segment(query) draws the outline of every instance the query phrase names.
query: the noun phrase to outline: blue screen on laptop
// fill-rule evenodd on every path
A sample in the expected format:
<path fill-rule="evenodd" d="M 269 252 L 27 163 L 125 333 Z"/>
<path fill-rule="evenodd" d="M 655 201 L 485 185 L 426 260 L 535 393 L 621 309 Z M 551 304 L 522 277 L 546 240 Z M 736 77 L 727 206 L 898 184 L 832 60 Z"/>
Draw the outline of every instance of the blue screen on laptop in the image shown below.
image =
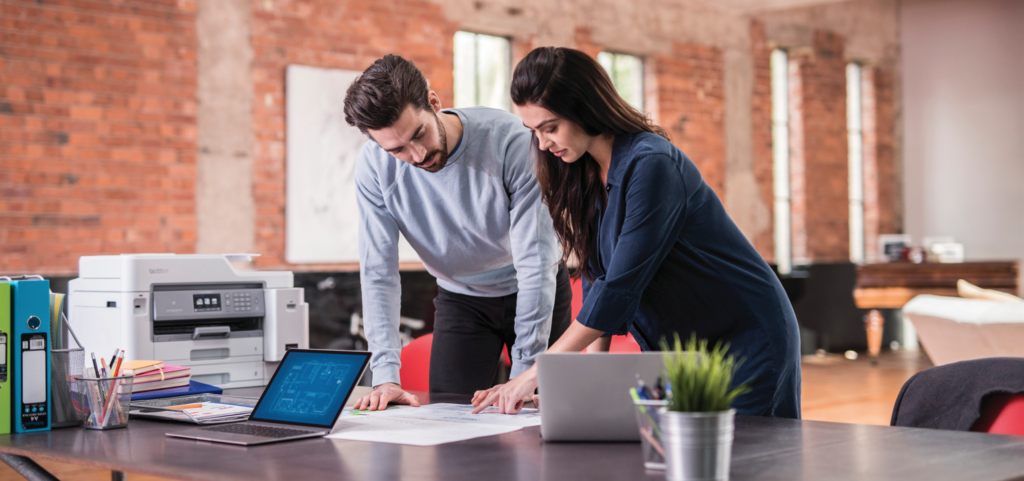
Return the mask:
<path fill-rule="evenodd" d="M 279 367 L 273 379 L 253 413 L 251 420 L 276 421 L 316 425 L 326 427 L 332 426 L 348 395 L 357 381 L 368 355 L 358 353 L 290 351 Z"/>

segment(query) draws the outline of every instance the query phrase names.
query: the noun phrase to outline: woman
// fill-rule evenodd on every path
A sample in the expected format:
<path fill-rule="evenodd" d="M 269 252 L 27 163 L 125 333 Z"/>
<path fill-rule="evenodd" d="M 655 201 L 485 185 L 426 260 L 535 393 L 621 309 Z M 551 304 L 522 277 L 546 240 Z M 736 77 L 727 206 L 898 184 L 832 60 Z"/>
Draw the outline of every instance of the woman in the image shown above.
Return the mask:
<path fill-rule="evenodd" d="M 584 302 L 576 321 L 547 352 L 577 352 L 592 344 L 606 348 L 600 337 L 631 332 L 644 351 L 659 349 L 661 340 L 690 336 L 729 343 L 731 352 L 743 361 L 734 380 L 749 383 L 753 389 L 734 404 L 739 414 L 799 418 L 800 379 L 799 336 L 795 314 L 776 275 L 738 229 L 690 159 L 666 139 L 665 132 L 620 98 L 602 67 L 587 55 L 573 49 L 545 47 L 532 51 L 515 69 L 510 93 L 526 126 L 535 133 L 537 177 L 562 246 L 564 259 L 580 260 L 572 276 L 583 277 Z M 535 366 L 508 383 L 475 394 L 473 401 L 479 410 L 494 405 L 502 412 L 516 413 L 537 387 Z"/>

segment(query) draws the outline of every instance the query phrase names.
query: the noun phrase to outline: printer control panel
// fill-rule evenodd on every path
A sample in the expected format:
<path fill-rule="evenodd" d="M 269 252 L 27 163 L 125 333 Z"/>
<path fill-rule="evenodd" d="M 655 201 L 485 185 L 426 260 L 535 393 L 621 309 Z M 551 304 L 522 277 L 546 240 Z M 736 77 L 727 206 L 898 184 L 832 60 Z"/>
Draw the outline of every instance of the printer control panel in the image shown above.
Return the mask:
<path fill-rule="evenodd" d="M 162 286 L 154 289 L 153 296 L 153 321 L 177 321 L 207 319 L 226 319 L 242 317 L 265 317 L 265 300 L 262 286 L 251 287 L 247 286 Z"/>

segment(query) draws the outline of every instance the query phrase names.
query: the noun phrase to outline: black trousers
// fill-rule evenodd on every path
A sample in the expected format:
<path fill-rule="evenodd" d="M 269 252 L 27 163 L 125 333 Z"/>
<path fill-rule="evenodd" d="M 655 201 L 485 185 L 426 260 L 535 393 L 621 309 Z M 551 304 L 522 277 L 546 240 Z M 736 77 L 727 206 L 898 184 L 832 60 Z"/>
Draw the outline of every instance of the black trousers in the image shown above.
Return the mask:
<path fill-rule="evenodd" d="M 517 294 L 493 298 L 471 296 L 455 293 L 439 288 L 439 292 L 434 301 L 435 309 L 434 332 L 431 351 L 429 380 L 431 392 L 472 394 L 476 391 L 490 388 L 497 370 L 503 343 L 508 349 L 511 360 L 511 349 L 516 340 L 515 323 Z M 571 323 L 571 288 L 568 274 L 564 265 L 559 267 L 556 277 L 556 291 L 551 330 L 548 345 L 552 345 L 565 331 Z"/>

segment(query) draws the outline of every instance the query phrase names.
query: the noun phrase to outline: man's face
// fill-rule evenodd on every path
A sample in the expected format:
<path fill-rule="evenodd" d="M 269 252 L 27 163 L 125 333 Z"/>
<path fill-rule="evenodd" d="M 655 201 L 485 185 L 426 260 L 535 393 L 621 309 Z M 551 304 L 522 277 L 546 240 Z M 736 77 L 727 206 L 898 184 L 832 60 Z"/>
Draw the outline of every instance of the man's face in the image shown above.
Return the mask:
<path fill-rule="evenodd" d="M 399 118 L 392 126 L 378 130 L 368 130 L 369 135 L 387 152 L 402 161 L 430 172 L 438 172 L 447 164 L 448 152 L 445 131 L 437 114 L 432 110 L 421 110 L 409 104 Z"/>

